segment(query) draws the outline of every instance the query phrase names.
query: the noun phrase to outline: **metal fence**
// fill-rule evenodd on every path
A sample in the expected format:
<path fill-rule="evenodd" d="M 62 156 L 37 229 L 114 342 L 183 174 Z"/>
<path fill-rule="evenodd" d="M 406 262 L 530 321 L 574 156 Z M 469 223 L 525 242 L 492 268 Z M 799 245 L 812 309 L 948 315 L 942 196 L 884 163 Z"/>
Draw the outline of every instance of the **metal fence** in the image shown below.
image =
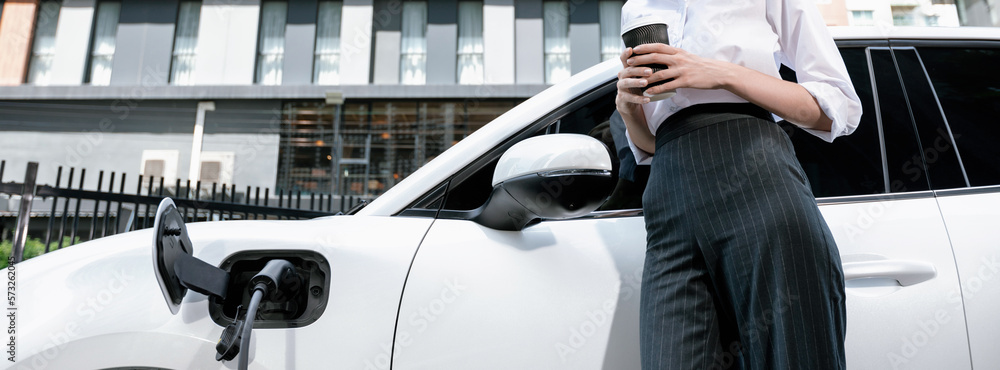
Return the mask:
<path fill-rule="evenodd" d="M 151 227 L 154 221 L 156 208 L 162 199 L 170 196 L 188 222 L 203 221 L 259 219 L 304 219 L 343 213 L 369 200 L 360 197 L 319 194 L 285 193 L 280 191 L 273 195 L 269 188 L 251 187 L 240 188 L 235 185 L 213 183 L 205 186 L 200 182 L 175 180 L 172 184 L 161 178 L 139 176 L 136 188 L 130 194 L 125 188 L 126 174 L 98 172 L 97 188 L 93 190 L 84 189 L 87 170 L 71 168 L 67 171 L 58 166 L 55 185 L 36 185 L 38 163 L 28 163 L 23 182 L 2 183 L 7 161 L 0 161 L 0 197 L 20 202 L 17 212 L 0 210 L 0 242 L 12 241 L 10 255 L 16 262 L 21 262 L 29 233 L 44 241 L 44 253 L 100 237 Z M 17 218 L 12 237 L 8 225 L 3 219 Z M 44 226 L 39 226 L 38 221 L 44 221 Z"/>

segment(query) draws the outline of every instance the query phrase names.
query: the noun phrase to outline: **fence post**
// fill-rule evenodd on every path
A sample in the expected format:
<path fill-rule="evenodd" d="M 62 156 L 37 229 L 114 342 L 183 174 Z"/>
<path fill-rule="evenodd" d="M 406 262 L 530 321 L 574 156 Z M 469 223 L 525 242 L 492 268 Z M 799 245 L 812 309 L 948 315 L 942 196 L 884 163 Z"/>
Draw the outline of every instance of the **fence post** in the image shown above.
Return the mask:
<path fill-rule="evenodd" d="M 15 237 L 11 253 L 15 264 L 23 261 L 23 252 L 27 237 L 31 206 L 36 188 L 36 179 L 38 167 L 38 162 L 28 162 L 27 169 L 22 187 L 20 209 L 18 216 Z"/>

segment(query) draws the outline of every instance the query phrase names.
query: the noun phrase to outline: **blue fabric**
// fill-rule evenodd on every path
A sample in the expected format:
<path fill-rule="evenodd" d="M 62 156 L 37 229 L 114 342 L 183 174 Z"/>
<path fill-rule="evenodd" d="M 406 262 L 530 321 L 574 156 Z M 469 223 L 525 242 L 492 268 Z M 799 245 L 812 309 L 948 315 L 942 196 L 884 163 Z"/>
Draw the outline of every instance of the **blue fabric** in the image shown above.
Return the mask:
<path fill-rule="evenodd" d="M 611 132 L 614 139 L 615 147 L 620 163 L 619 174 L 619 178 L 627 180 L 631 182 L 636 182 L 636 174 L 637 162 L 634 155 L 630 149 L 626 135 L 626 129 L 625 124 L 619 112 L 615 110 L 609 120 Z"/>

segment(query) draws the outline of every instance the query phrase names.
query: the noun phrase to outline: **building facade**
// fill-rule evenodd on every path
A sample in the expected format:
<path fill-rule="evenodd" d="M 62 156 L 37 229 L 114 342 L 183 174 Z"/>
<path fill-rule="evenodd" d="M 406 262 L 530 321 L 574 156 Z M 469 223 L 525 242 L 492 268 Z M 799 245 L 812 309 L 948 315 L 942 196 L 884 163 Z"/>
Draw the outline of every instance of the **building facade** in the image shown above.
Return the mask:
<path fill-rule="evenodd" d="M 311 0 L 0 0 L 0 159 L 7 160 L 7 173 L 20 173 L 29 160 L 41 163 L 39 182 L 54 183 L 58 166 L 160 177 L 168 184 L 175 179 L 265 187 L 277 190 L 377 196 L 430 159 L 513 106 L 549 86 L 602 61 L 617 58 L 621 48 L 619 32 L 622 0 L 351 0 L 333 1 Z M 821 0 L 818 4 L 828 25 L 923 24 L 956 25 L 963 10 L 981 7 L 990 15 L 994 0 L 942 1 L 936 0 Z M 97 177 L 89 174 L 84 186 L 93 188 Z M 140 185 L 133 175 L 126 187 Z"/>
<path fill-rule="evenodd" d="M 345 1 L 157 0 L 6 0 L 0 10 L 0 158 L 8 160 L 8 173 L 19 173 L 28 160 L 41 163 L 40 182 L 53 182 L 58 165 L 165 177 L 168 184 L 176 178 L 299 191 L 376 196 L 427 161 L 521 101 L 563 79 L 619 53 L 620 1 L 579 0 L 565 1 L 520 0 L 450 1 L 349 0 Z"/>

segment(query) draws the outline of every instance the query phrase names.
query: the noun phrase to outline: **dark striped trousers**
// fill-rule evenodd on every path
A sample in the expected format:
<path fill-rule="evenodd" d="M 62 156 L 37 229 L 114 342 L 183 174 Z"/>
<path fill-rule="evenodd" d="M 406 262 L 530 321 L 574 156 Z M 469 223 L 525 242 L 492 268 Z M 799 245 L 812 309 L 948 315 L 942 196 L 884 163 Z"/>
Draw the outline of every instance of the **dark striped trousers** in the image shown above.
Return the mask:
<path fill-rule="evenodd" d="M 796 158 L 789 138 L 761 108 L 747 104 L 716 104 L 684 109 L 665 121 L 658 133 L 649 181 L 642 200 L 648 237 L 641 293 L 641 352 L 643 369 L 843 369 L 846 320 L 843 272 L 837 247 L 815 201 L 806 178 Z"/>

